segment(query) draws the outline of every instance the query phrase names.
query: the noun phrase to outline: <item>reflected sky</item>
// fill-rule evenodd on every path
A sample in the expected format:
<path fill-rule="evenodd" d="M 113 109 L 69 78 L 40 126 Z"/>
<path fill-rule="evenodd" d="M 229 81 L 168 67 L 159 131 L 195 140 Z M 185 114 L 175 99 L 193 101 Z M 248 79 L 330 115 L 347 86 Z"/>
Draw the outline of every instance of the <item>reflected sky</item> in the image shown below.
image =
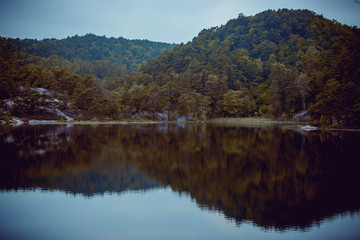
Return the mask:
<path fill-rule="evenodd" d="M 52 192 L 39 190 L 0 192 L 0 239 L 7 239 L 42 240 L 49 239 L 173 239 L 329 239 L 356 239 L 360 234 L 360 218 L 359 214 L 340 216 L 321 222 L 321 227 L 316 225 L 305 231 L 279 231 L 257 227 L 246 221 L 239 226 L 225 218 L 221 213 L 204 211 L 197 207 L 188 195 L 175 193 L 169 187 L 142 192 L 127 192 L 120 195 L 116 194 L 106 194 L 89 198 L 81 195 L 72 195 L 57 191 Z"/>

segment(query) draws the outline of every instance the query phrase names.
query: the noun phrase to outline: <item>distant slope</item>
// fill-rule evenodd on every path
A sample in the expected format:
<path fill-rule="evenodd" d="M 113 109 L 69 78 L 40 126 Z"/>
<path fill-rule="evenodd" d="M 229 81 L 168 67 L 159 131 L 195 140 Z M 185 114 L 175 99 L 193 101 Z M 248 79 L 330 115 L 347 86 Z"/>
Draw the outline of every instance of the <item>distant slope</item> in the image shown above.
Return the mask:
<path fill-rule="evenodd" d="M 84 36 L 75 36 L 60 40 L 54 39 L 44 39 L 40 41 L 36 40 L 26 39 L 22 40 L 18 39 L 0 39 L 6 41 L 13 51 L 24 54 L 30 55 L 34 57 L 41 57 L 41 59 L 34 59 L 36 62 L 49 67 L 59 66 L 68 68 L 74 72 L 82 75 L 91 74 L 100 78 L 120 76 L 121 74 L 138 70 L 146 61 L 159 55 L 166 50 L 170 50 L 176 45 L 166 43 L 154 42 L 146 40 L 129 40 L 121 37 L 117 38 L 107 38 L 104 36 L 97 36 L 93 34 L 88 34 Z"/>

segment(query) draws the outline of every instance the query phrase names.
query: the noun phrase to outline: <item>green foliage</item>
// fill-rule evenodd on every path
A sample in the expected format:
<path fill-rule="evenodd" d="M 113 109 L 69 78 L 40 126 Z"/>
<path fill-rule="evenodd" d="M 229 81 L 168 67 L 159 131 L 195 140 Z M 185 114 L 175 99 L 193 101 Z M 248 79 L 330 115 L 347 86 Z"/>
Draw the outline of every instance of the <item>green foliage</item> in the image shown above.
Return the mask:
<path fill-rule="evenodd" d="M 335 79 L 329 79 L 326 83 L 324 87 L 324 91 L 318 94 L 316 99 L 316 103 L 312 105 L 309 109 L 315 123 L 322 125 L 336 125 L 355 126 L 359 126 L 359 110 L 358 105 L 360 97 L 360 92 L 354 83 L 350 82 L 343 86 Z"/>
<path fill-rule="evenodd" d="M 250 114 L 251 106 L 250 98 L 249 94 L 245 91 L 241 90 L 235 91 L 236 90 L 231 90 L 224 94 L 223 99 L 220 101 L 219 106 L 218 112 L 223 112 L 226 117 L 244 117 Z"/>
<path fill-rule="evenodd" d="M 91 74 L 97 76 L 98 78 L 113 77 L 119 76 L 128 72 L 132 72 L 137 70 L 150 59 L 159 55 L 166 50 L 171 50 L 175 44 L 170 44 L 157 42 L 153 42 L 146 40 L 128 40 L 124 38 L 107 38 L 104 36 L 97 36 L 93 34 L 87 34 L 84 36 L 75 36 L 60 40 L 54 39 L 44 39 L 40 41 L 27 39 L 23 40 L 17 39 L 2 39 L 7 45 L 1 51 L 14 51 L 26 55 L 30 55 L 34 57 L 34 63 L 49 67 L 53 67 L 57 66 L 67 68 L 80 75 Z"/>
<path fill-rule="evenodd" d="M 357 95 L 360 88 L 360 50 L 360 31 L 323 18 L 310 11 L 304 10 L 291 10 L 284 9 L 276 11 L 266 11 L 251 17 L 245 17 L 241 15 L 236 19 L 231 20 L 225 25 L 204 30 L 191 42 L 175 47 L 174 50 L 149 61 L 138 74 L 152 75 L 155 82 L 161 84 L 175 82 L 178 87 L 182 87 L 181 92 L 194 90 L 198 93 L 210 97 L 211 101 L 208 115 L 213 117 L 222 116 L 245 116 L 249 114 L 260 114 L 272 117 L 290 117 L 299 112 L 310 109 L 309 113 L 318 121 L 322 118 L 329 118 L 329 113 L 317 114 L 322 111 L 320 105 L 325 107 L 324 111 L 338 116 L 336 120 L 330 122 L 334 124 L 358 126 L 358 97 L 347 97 L 346 101 L 339 99 L 337 107 L 341 109 L 341 113 L 333 112 L 333 108 L 325 111 L 327 105 L 332 105 L 323 103 L 324 92 L 328 91 L 326 84 L 330 78 L 338 79 L 341 87 L 353 82 L 352 88 L 348 87 L 342 90 L 342 95 L 332 94 L 333 98 Z M 246 98 L 241 94 L 239 90 L 248 93 Z"/>
<path fill-rule="evenodd" d="M 207 109 L 210 103 L 210 101 L 209 97 L 203 96 L 201 94 L 194 92 L 188 92 L 181 95 L 180 96 L 178 100 L 177 109 L 178 107 L 178 113 L 182 116 L 188 116 L 187 118 L 191 120 L 204 120 L 206 119 L 206 115 Z"/>
<path fill-rule="evenodd" d="M 81 115 L 83 119 L 132 119 L 172 119 L 183 118 L 191 120 L 225 116 L 234 117 L 253 115 L 262 115 L 275 118 L 291 118 L 294 114 L 307 110 L 315 124 L 360 127 L 360 50 L 360 31 L 323 18 L 310 11 L 281 9 L 277 11 L 268 10 L 251 17 L 241 15 L 222 26 L 203 30 L 191 42 L 174 46 L 169 44 L 100 37 L 91 34 L 81 37 L 77 36 L 61 40 L 47 39 L 41 41 L 0 38 L 0 99 L 19 99 L 23 100 L 27 97 L 19 89 L 44 88 L 55 93 L 56 97 L 64 103 L 60 108 L 73 117 Z M 41 112 L 31 108 L 34 115 Z M 41 103 L 26 103 L 32 105 L 41 106 Z M 2 109 L 8 109 L 3 102 Z M 13 114 L 21 114 L 15 110 Z"/>

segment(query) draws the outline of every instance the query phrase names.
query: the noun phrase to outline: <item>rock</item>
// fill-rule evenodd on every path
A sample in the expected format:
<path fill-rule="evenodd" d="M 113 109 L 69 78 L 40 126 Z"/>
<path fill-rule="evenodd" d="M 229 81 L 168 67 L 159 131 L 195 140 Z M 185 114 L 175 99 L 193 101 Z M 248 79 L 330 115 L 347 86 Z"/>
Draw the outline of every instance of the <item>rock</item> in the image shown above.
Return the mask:
<path fill-rule="evenodd" d="M 313 126 L 307 125 L 300 128 L 303 129 L 301 130 L 308 131 L 317 130 L 318 128 Z"/>

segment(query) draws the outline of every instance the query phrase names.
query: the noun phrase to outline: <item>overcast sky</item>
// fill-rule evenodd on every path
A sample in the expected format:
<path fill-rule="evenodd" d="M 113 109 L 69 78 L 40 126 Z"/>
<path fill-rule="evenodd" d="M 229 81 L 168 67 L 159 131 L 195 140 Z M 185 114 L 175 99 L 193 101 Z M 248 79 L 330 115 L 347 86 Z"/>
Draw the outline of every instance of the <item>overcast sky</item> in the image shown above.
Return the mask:
<path fill-rule="evenodd" d="M 360 0 L 0 0 L 0 36 L 16 38 L 34 38 L 38 39 L 49 38 L 61 39 L 70 36 L 92 33 L 109 37 L 124 37 L 130 39 L 145 39 L 173 43 L 189 42 L 203 29 L 224 24 L 229 20 L 235 18 L 241 13 L 250 16 L 268 9 L 286 8 L 291 9 L 309 9 L 330 19 L 335 19 L 340 22 L 352 26 L 360 26 L 360 4 Z"/>

